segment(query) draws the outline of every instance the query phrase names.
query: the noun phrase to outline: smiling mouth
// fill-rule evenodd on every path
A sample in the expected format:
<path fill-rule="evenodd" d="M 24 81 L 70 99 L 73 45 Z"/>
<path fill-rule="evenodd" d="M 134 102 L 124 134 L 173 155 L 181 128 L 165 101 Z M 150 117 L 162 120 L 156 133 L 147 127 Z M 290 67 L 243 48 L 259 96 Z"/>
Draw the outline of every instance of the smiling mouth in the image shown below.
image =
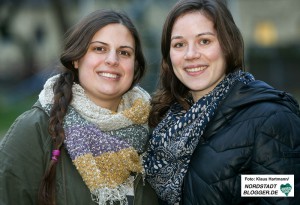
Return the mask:
<path fill-rule="evenodd" d="M 102 72 L 100 73 L 99 74 L 99 75 L 104 77 L 111 78 L 115 79 L 119 77 L 117 74 L 108 73 Z"/>
<path fill-rule="evenodd" d="M 188 68 L 185 70 L 188 72 L 197 72 L 202 71 L 206 68 L 208 67 L 206 66 L 200 66 L 202 67 Z"/>

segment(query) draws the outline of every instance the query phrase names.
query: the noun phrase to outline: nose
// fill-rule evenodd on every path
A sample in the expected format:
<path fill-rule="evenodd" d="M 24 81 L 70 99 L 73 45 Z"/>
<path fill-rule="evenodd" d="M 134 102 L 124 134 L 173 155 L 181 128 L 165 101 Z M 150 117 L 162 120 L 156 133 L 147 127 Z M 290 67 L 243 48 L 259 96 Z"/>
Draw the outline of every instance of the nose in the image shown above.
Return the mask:
<path fill-rule="evenodd" d="M 108 52 L 108 53 L 106 57 L 105 62 L 105 63 L 110 66 L 114 66 L 118 65 L 119 61 L 118 56 L 116 52 L 117 51 L 112 51 Z"/>
<path fill-rule="evenodd" d="M 191 45 L 193 46 L 188 46 L 185 54 L 184 59 L 188 60 L 200 58 L 201 55 L 199 49 L 195 46 Z"/>

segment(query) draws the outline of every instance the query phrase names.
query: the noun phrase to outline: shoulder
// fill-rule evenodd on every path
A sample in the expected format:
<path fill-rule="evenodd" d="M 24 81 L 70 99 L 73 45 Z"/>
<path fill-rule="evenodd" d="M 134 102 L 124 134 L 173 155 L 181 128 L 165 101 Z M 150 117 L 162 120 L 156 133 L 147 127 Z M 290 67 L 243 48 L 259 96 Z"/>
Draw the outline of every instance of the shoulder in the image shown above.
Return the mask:
<path fill-rule="evenodd" d="M 44 110 L 40 107 L 38 102 L 34 104 L 31 109 L 28 110 L 23 113 L 15 120 L 10 129 L 15 129 L 20 128 L 24 130 L 24 131 L 33 127 L 39 126 L 40 127 L 44 127 L 48 126 L 48 121 L 49 117 Z"/>
<path fill-rule="evenodd" d="M 275 119 L 280 119 L 279 115 L 280 116 L 290 116 L 299 117 L 298 113 L 294 110 L 283 104 L 279 101 L 280 102 L 264 101 L 260 101 L 253 103 L 240 108 L 241 112 L 242 110 L 246 110 L 247 115 L 255 118 L 260 117 L 267 119 L 271 118 L 271 117 Z"/>
<path fill-rule="evenodd" d="M 300 114 L 298 102 L 294 99 L 292 95 L 286 92 L 278 90 L 272 87 L 266 83 L 262 81 L 254 81 L 246 85 L 242 83 L 236 83 L 231 90 L 224 100 L 221 104 L 220 109 L 223 113 L 231 113 L 231 114 L 239 112 L 242 110 L 250 110 L 252 114 L 264 116 L 271 115 L 275 113 L 280 111 L 288 113 L 294 113 L 300 117 Z"/>
<path fill-rule="evenodd" d="M 4 146 L 14 145 L 21 144 L 28 144 L 32 143 L 33 144 L 38 139 L 42 139 L 47 137 L 48 135 L 48 125 L 49 117 L 46 113 L 39 105 L 39 103 L 34 104 L 31 109 L 26 111 L 19 116 L 17 118 L 10 127 L 1 142 L 1 148 Z M 36 137 L 39 136 L 41 137 Z"/>
<path fill-rule="evenodd" d="M 297 110 L 290 107 L 284 102 L 279 100 L 280 101 L 272 101 L 266 100 L 264 101 L 260 101 L 254 102 L 250 104 L 246 104 L 237 108 L 236 109 L 236 113 L 232 116 L 231 120 L 232 124 L 238 124 L 245 128 L 250 127 L 258 132 L 262 132 L 267 133 L 271 137 L 279 136 L 282 137 L 287 137 L 290 135 L 283 134 L 293 130 L 295 133 L 290 136 L 300 135 L 300 118 L 299 114 Z"/>
<path fill-rule="evenodd" d="M 217 111 L 210 129 L 207 129 L 213 131 L 224 126 L 236 129 L 247 130 L 253 134 L 260 132 L 265 132 L 270 133 L 273 129 L 272 137 L 276 135 L 276 133 L 281 132 L 281 133 L 290 128 L 292 129 L 299 125 L 300 116 L 298 104 L 293 98 L 292 96 L 285 92 L 277 90 L 261 81 L 255 81 L 248 85 L 241 83 L 236 84 L 221 104 Z M 295 133 L 300 132 L 295 129 L 293 129 Z"/>

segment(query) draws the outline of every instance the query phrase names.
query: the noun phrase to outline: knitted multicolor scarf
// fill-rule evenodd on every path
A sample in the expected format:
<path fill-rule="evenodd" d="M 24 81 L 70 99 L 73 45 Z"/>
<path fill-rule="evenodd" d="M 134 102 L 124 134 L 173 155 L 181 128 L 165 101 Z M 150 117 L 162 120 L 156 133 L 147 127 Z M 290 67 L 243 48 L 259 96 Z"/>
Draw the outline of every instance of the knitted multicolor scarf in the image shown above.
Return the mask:
<path fill-rule="evenodd" d="M 184 110 L 180 104 L 176 103 L 171 106 L 164 118 L 153 131 L 150 141 L 150 145 L 148 150 L 144 157 L 144 166 L 146 174 L 146 178 L 161 199 L 172 205 L 180 201 L 181 195 L 181 189 L 184 177 L 187 171 L 190 159 L 201 137 L 205 131 L 206 126 L 214 115 L 217 108 L 235 82 L 240 81 L 246 84 L 254 80 L 253 76 L 247 72 L 238 71 L 228 75 L 217 85 L 215 89 L 192 105 L 192 107 L 187 111 Z"/>
<path fill-rule="evenodd" d="M 123 95 L 121 102 L 116 113 L 96 105 L 86 96 L 83 88 L 78 84 L 72 85 L 73 98 L 64 121 L 65 139 L 64 144 L 73 162 L 90 191 L 93 199 L 99 204 L 113 203 L 117 201 L 121 204 L 127 204 L 127 200 L 126 195 L 130 187 L 133 187 L 133 178 L 130 173 L 142 173 L 143 169 L 141 157 L 139 156 L 144 150 L 148 137 L 148 130 L 147 121 L 149 114 L 150 106 L 149 102 L 150 98 L 149 94 L 141 88 L 137 86 Z M 42 91 L 39 96 L 39 100 L 48 114 L 53 104 L 53 86 L 58 76 L 57 75 L 47 80 Z"/>

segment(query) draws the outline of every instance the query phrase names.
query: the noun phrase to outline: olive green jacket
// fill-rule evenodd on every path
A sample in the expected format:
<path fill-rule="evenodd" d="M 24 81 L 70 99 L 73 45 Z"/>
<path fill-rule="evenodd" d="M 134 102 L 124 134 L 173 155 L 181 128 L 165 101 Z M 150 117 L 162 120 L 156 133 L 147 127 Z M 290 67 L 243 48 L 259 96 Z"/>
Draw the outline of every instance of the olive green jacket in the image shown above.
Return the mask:
<path fill-rule="evenodd" d="M 30 110 L 24 113 L 16 119 L 0 143 L 0 205 L 32 205 L 37 204 L 38 190 L 42 177 L 50 161 L 52 148 L 51 142 L 51 138 L 48 132 L 48 125 L 49 117 L 40 106 L 38 101 Z M 92 201 L 90 192 L 72 162 L 66 150 L 63 147 L 59 158 L 58 165 L 56 169 L 56 197 L 57 205 L 97 205 Z M 140 175 L 135 180 L 135 188 L 134 205 L 153 205 L 157 204 L 157 199 L 155 193 L 145 180 L 145 183 Z"/>

